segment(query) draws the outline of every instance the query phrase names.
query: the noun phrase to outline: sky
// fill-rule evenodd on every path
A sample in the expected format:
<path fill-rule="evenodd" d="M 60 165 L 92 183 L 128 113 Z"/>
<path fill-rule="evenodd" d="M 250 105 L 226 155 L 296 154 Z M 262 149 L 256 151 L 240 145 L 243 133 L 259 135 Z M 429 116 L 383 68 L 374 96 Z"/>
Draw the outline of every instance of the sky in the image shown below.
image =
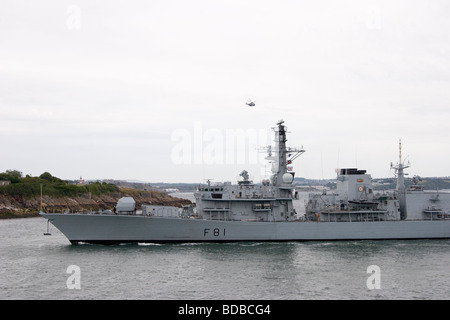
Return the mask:
<path fill-rule="evenodd" d="M 36 177 L 46 171 L 63 179 L 127 179 L 149 182 L 173 182 L 236 181 L 243 170 L 247 170 L 254 182 L 269 177 L 269 167 L 264 159 L 263 147 L 274 143 L 272 129 L 281 118 L 288 129 L 288 147 L 304 148 L 306 152 L 294 161 L 295 176 L 313 179 L 333 179 L 337 168 L 355 167 L 366 170 L 375 178 L 394 177 L 389 164 L 399 162 L 399 139 L 401 139 L 403 160 L 411 162 L 410 174 L 424 177 L 450 176 L 450 147 L 450 3 L 446 0 L 347 1 L 251 0 L 78 1 L 50 0 L 35 1 L 1 0 L 0 6 L 0 172 L 13 169 Z M 253 108 L 245 104 L 249 99 L 257 103 Z"/>

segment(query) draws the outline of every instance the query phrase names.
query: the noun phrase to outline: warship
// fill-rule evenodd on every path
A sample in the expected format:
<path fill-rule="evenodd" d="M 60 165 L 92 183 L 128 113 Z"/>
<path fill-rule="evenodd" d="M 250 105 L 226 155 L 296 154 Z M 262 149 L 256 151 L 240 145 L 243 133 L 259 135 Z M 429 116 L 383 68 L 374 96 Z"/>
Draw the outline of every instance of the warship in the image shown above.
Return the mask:
<path fill-rule="evenodd" d="M 134 242 L 139 243 L 220 242 L 250 241 L 254 242 L 271 241 L 307 241 L 409 239 L 439 239 L 450 238 L 450 194 L 437 191 L 425 191 L 417 184 L 405 189 L 403 170 L 409 166 L 401 162 L 391 167 L 397 171 L 397 187 L 394 192 L 377 194 L 373 190 L 371 176 L 364 171 L 353 168 L 339 169 L 337 177 L 337 187 L 334 192 L 310 195 L 305 204 L 305 214 L 301 215 L 294 210 L 293 202 L 297 197 L 294 182 L 293 162 L 306 151 L 302 148 L 287 147 L 287 128 L 281 119 L 273 129 L 275 137 L 275 144 L 264 149 L 269 154 L 266 158 L 271 164 L 271 178 L 258 183 L 252 182 L 246 169 L 241 172 L 242 179 L 235 184 L 230 182 L 216 183 L 209 181 L 199 185 L 195 193 L 195 207 L 176 208 L 165 206 L 142 205 L 142 210 L 137 211 L 133 198 L 120 198 L 114 211 L 107 211 L 92 213 L 48 213 L 41 211 L 41 216 L 45 218 L 64 234 L 72 244 L 82 243 L 111 244 Z"/>

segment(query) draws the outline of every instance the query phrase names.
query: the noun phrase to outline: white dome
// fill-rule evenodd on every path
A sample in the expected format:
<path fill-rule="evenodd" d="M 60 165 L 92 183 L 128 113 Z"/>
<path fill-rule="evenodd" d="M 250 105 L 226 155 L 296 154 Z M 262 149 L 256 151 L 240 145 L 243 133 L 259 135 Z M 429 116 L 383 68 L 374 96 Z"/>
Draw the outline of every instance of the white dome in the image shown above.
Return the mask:
<path fill-rule="evenodd" d="M 289 173 L 285 173 L 282 178 L 284 183 L 291 184 L 293 180 L 293 175 Z"/>

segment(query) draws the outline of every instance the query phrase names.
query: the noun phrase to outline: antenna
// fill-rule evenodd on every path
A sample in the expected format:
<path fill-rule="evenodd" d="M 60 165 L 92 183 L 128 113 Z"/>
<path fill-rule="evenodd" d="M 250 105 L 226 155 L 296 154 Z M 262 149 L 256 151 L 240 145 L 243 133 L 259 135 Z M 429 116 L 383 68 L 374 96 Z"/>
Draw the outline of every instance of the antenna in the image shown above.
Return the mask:
<path fill-rule="evenodd" d="M 397 176 L 397 177 L 402 176 L 399 178 L 403 179 L 403 175 L 407 175 L 408 174 L 404 174 L 403 169 L 409 168 L 410 167 L 410 163 L 408 160 L 408 163 L 404 163 L 402 161 L 402 146 L 401 139 L 399 139 L 399 162 L 395 165 L 391 162 L 390 166 L 394 171 Z M 406 159 L 409 157 L 406 157 L 403 161 L 407 162 L 406 161 Z"/>

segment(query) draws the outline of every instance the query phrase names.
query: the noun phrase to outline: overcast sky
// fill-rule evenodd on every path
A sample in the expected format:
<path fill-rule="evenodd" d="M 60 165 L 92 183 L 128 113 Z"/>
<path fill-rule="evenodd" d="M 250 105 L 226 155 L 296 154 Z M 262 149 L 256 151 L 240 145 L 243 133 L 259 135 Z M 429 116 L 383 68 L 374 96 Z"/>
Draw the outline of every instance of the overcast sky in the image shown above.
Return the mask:
<path fill-rule="evenodd" d="M 234 182 L 245 168 L 256 182 L 265 177 L 268 169 L 257 149 L 272 143 L 271 128 L 282 118 L 289 130 L 288 146 L 305 148 L 306 152 L 293 163 L 296 176 L 310 178 L 334 178 L 336 167 L 356 167 L 367 170 L 374 177 L 394 177 L 389 163 L 398 161 L 398 140 L 402 139 L 403 157 L 411 162 L 410 174 L 424 176 L 450 176 L 449 122 L 450 118 L 450 4 L 449 0 L 342 1 L 254 0 L 127 1 L 1 0 L 0 8 L 0 173 L 12 168 L 37 177 L 45 171 L 64 179 L 135 179 L 151 182 L 202 182 L 206 179 Z M 251 108 L 245 104 L 249 98 L 257 102 Z"/>

